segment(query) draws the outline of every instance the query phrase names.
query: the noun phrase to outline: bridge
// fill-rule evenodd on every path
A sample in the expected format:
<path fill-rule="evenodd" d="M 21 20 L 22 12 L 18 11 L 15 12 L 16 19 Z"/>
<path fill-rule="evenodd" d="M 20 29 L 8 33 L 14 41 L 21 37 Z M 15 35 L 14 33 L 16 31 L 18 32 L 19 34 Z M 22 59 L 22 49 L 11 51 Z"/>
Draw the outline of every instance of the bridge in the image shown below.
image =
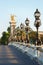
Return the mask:
<path fill-rule="evenodd" d="M 43 65 L 41 62 L 41 61 L 39 62 L 39 60 L 37 59 L 37 56 L 35 56 L 35 54 L 33 52 L 34 51 L 34 47 L 30 48 L 30 46 L 28 48 L 27 45 L 24 44 L 23 46 L 22 43 L 12 42 L 7 45 L 2 45 L 0 46 L 0 65 Z M 43 56 L 42 59 L 43 59 Z M 33 49 L 32 49 L 33 48 Z M 34 54 L 34 55 L 33 54 Z M 43 55 L 43 54 L 42 55 Z M 39 56 L 40 57 L 40 56 Z"/>
<path fill-rule="evenodd" d="M 34 45 L 31 45 L 29 44 L 29 35 L 27 34 L 33 30 L 28 26 L 26 21 L 28 21 L 28 24 L 29 24 L 29 21 L 27 17 L 25 22 L 26 23 L 26 27 L 24 28 L 24 25 L 22 24 L 20 26 L 21 27 L 21 31 L 20 28 L 17 29 L 15 29 L 15 26 L 16 26 L 16 22 L 15 22 L 14 16 L 11 16 L 10 29 L 12 30 L 10 31 L 9 44 L 8 45 L 0 45 L 0 65 L 43 65 L 43 46 L 34 46 Z M 27 44 L 27 41 L 28 41 L 28 44 Z M 19 34 L 19 36 L 17 36 Z M 16 41 L 15 43 L 14 41 Z M 25 41 L 26 43 L 24 43 Z M 23 34 L 22 31 L 23 31 Z M 25 30 L 23 31 L 23 30 Z M 25 33 L 24 32 L 25 31 Z M 20 36 L 20 35 L 22 35 Z M 19 32 L 19 33 L 18 33 Z M 28 32 L 28 33 L 27 32 Z M 20 33 L 21 33 L 21 34 Z M 13 41 L 13 42 L 12 42 Z M 18 42 L 19 41 L 19 42 Z M 21 42 L 22 42 L 22 43 Z"/>

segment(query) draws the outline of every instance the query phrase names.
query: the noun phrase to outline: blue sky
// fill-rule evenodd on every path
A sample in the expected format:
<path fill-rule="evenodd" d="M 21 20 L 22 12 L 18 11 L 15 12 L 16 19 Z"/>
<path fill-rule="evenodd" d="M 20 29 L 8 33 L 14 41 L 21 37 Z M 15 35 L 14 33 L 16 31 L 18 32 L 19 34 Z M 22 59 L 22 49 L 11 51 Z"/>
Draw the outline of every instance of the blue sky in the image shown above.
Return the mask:
<path fill-rule="evenodd" d="M 0 0 L 0 37 L 2 33 L 2 32 L 7 30 L 7 27 L 11 25 L 9 25 L 10 19 L 11 14 L 16 15 L 15 20 L 16 18 L 16 25 L 19 26 L 21 22 L 25 24 L 25 20 L 27 16 L 30 21 L 30 26 L 33 30 L 37 30 L 36 29 L 34 25 L 35 18 L 34 17 L 34 13 L 37 7 L 41 13 L 41 18 L 40 16 L 41 21 L 41 25 L 39 29 L 39 30 L 43 31 L 43 0 Z"/>

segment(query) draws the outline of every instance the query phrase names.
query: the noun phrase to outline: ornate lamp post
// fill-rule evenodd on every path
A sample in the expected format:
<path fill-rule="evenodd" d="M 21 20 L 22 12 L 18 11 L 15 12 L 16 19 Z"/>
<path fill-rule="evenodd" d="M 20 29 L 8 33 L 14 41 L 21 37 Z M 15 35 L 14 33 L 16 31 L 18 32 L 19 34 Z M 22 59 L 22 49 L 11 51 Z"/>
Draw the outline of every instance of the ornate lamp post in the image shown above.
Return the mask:
<path fill-rule="evenodd" d="M 38 10 L 37 8 L 36 11 L 34 13 L 35 19 L 35 23 L 34 24 L 37 30 L 37 46 L 39 44 L 38 41 L 38 30 L 41 24 L 40 15 L 41 15 L 39 11 Z"/>
<path fill-rule="evenodd" d="M 24 28 L 24 26 L 21 22 L 20 26 L 21 32 L 21 41 L 23 41 L 22 37 L 22 33 Z"/>
<path fill-rule="evenodd" d="M 29 42 L 28 37 L 28 31 L 29 21 L 27 17 L 25 21 L 26 27 L 25 26 L 26 34 L 26 42 Z"/>

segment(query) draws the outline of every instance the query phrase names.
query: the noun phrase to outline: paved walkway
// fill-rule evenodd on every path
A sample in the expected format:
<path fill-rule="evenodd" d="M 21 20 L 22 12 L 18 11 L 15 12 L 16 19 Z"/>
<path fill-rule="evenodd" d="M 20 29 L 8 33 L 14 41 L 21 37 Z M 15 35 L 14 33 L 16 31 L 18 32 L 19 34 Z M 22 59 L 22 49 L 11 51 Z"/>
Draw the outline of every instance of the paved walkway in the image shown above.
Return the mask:
<path fill-rule="evenodd" d="M 23 53 L 19 50 L 13 46 L 6 46 L 2 45 L 1 47 L 0 45 L 0 65 L 41 65 L 39 63 L 34 60 L 30 59 L 29 55 L 28 57 L 25 53 Z"/>

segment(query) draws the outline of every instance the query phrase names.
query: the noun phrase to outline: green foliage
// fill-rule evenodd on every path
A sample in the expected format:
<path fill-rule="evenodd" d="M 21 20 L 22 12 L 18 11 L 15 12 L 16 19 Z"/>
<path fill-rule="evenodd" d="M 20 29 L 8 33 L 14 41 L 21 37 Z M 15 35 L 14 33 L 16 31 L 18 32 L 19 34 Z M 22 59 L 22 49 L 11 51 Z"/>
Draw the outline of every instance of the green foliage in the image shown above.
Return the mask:
<path fill-rule="evenodd" d="M 6 31 L 3 31 L 2 36 L 0 40 L 0 42 L 3 46 L 4 45 L 8 44 L 8 40 L 10 35 L 10 27 L 8 27 L 7 29 L 7 33 Z"/>
<path fill-rule="evenodd" d="M 36 38 L 36 32 L 33 31 L 29 33 L 29 34 L 30 43 L 33 44 L 31 43 L 35 44 Z"/>
<path fill-rule="evenodd" d="M 5 45 L 8 44 L 9 33 L 8 33 L 4 31 L 2 34 L 1 40 L 1 44 Z"/>
<path fill-rule="evenodd" d="M 7 28 L 8 33 L 10 33 L 10 27 Z"/>

